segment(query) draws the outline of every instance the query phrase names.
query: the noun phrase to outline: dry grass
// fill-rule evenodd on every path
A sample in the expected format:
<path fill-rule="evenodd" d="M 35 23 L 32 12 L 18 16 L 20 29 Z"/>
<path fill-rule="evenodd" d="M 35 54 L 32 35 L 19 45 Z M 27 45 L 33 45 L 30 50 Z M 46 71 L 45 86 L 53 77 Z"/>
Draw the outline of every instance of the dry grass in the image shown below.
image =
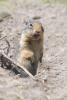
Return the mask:
<path fill-rule="evenodd" d="M 40 2 L 44 4 L 45 3 L 67 3 L 67 0 L 40 0 Z"/>
<path fill-rule="evenodd" d="M 30 1 L 26 0 L 26 3 L 25 0 L 19 0 L 21 1 L 17 0 L 16 1 L 10 0 L 0 0 L 0 9 L 2 7 L 11 8 L 16 6 L 21 7 L 27 7 L 31 5 L 39 5 L 39 6 L 44 4 L 47 3 L 67 3 L 67 0 L 37 0 L 37 2 L 35 2 L 35 0 L 34 1 L 33 3 L 32 0 L 28 0 Z"/>

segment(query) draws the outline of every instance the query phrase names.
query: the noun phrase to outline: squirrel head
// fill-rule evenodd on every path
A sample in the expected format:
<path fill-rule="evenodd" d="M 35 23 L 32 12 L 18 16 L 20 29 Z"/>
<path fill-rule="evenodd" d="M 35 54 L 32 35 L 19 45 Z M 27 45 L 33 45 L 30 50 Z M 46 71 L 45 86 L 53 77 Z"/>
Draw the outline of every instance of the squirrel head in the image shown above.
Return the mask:
<path fill-rule="evenodd" d="M 38 40 L 42 38 L 43 37 L 44 29 L 41 23 L 36 21 L 31 21 L 29 20 L 25 22 L 25 27 L 23 31 L 26 36 L 27 37 L 31 39 L 32 40 Z"/>

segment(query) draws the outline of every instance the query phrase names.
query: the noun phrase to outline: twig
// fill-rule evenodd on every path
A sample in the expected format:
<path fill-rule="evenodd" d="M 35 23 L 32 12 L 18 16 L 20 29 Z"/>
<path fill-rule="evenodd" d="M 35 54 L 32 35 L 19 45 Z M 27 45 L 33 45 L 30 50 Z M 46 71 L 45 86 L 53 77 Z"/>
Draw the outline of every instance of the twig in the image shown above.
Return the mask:
<path fill-rule="evenodd" d="M 5 40 L 8 46 L 7 51 L 6 55 L 7 54 L 8 55 L 10 48 L 10 44 L 8 40 L 6 38 Z M 1 40 L 7 37 L 8 36 L 4 36 L 0 38 L 0 40 Z"/>
<path fill-rule="evenodd" d="M 34 80 L 38 82 L 42 82 L 40 83 L 44 84 L 44 82 L 41 78 L 40 80 L 36 75 L 35 77 L 25 68 L 14 61 L 6 55 L 4 53 L 0 53 L 0 60 L 2 64 L 1 68 L 2 66 L 3 68 L 3 65 L 7 67 L 7 69 L 9 69 L 13 71 L 13 72 L 17 71 L 17 74 L 20 74 L 23 78 L 22 74 L 24 70 L 33 80 Z"/>
<path fill-rule="evenodd" d="M 8 55 L 10 48 L 10 44 L 8 40 L 6 38 L 5 40 L 8 46 L 7 51 L 6 55 L 7 54 Z"/>
<path fill-rule="evenodd" d="M 0 53 L 0 59 L 2 63 L 2 65 L 4 64 L 8 69 L 12 69 L 14 71 L 18 71 L 16 72 L 22 75 L 24 69 L 24 71 L 34 80 L 36 79 L 34 77 L 27 69 L 15 62 L 10 58 L 3 53 Z M 4 66 L 2 66 L 2 67 L 3 67 Z"/>
<path fill-rule="evenodd" d="M 35 16 L 31 18 L 34 20 L 37 20 L 42 18 L 39 16 Z"/>
<path fill-rule="evenodd" d="M 0 38 L 1 41 L 3 39 L 8 36 L 4 36 Z"/>

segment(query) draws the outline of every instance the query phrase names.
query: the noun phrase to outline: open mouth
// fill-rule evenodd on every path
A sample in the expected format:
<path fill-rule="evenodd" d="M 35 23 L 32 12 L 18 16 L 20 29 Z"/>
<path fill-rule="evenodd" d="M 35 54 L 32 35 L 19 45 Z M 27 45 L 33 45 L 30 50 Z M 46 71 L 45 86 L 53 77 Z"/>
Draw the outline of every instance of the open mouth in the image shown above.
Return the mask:
<path fill-rule="evenodd" d="M 34 37 L 34 39 L 38 39 L 40 35 L 38 34 L 36 34 L 32 37 Z"/>

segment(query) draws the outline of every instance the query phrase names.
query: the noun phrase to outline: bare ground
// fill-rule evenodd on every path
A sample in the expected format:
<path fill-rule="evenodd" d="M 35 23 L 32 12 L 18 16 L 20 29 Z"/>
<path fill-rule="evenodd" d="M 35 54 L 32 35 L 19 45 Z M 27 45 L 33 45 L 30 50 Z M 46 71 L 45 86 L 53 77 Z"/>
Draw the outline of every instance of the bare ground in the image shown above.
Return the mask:
<path fill-rule="evenodd" d="M 24 19 L 30 18 L 30 19 L 35 16 L 39 16 L 42 17 L 38 20 L 43 24 L 45 30 L 44 35 L 44 53 L 42 65 L 39 65 L 38 72 L 40 75 L 39 77 L 43 79 L 44 79 L 44 84 L 35 81 L 29 78 L 21 78 L 17 76 L 12 74 L 11 71 L 4 69 L 0 68 L 0 100 L 67 100 L 67 6 L 66 4 L 62 4 L 56 3 L 58 4 L 45 4 L 37 6 L 36 5 L 24 7 L 15 6 L 13 9 L 4 9 L 6 10 L 1 9 L 1 12 L 7 12 L 11 15 L 8 17 L 3 19 L 0 23 L 0 37 L 4 36 L 6 35 L 7 37 L 1 40 L 0 41 L 0 52 L 4 52 L 3 51 L 7 54 L 8 42 L 10 45 L 8 56 L 12 58 L 12 59 L 16 61 L 18 53 L 19 43 L 19 41 L 21 33 L 23 27 L 23 23 Z"/>

